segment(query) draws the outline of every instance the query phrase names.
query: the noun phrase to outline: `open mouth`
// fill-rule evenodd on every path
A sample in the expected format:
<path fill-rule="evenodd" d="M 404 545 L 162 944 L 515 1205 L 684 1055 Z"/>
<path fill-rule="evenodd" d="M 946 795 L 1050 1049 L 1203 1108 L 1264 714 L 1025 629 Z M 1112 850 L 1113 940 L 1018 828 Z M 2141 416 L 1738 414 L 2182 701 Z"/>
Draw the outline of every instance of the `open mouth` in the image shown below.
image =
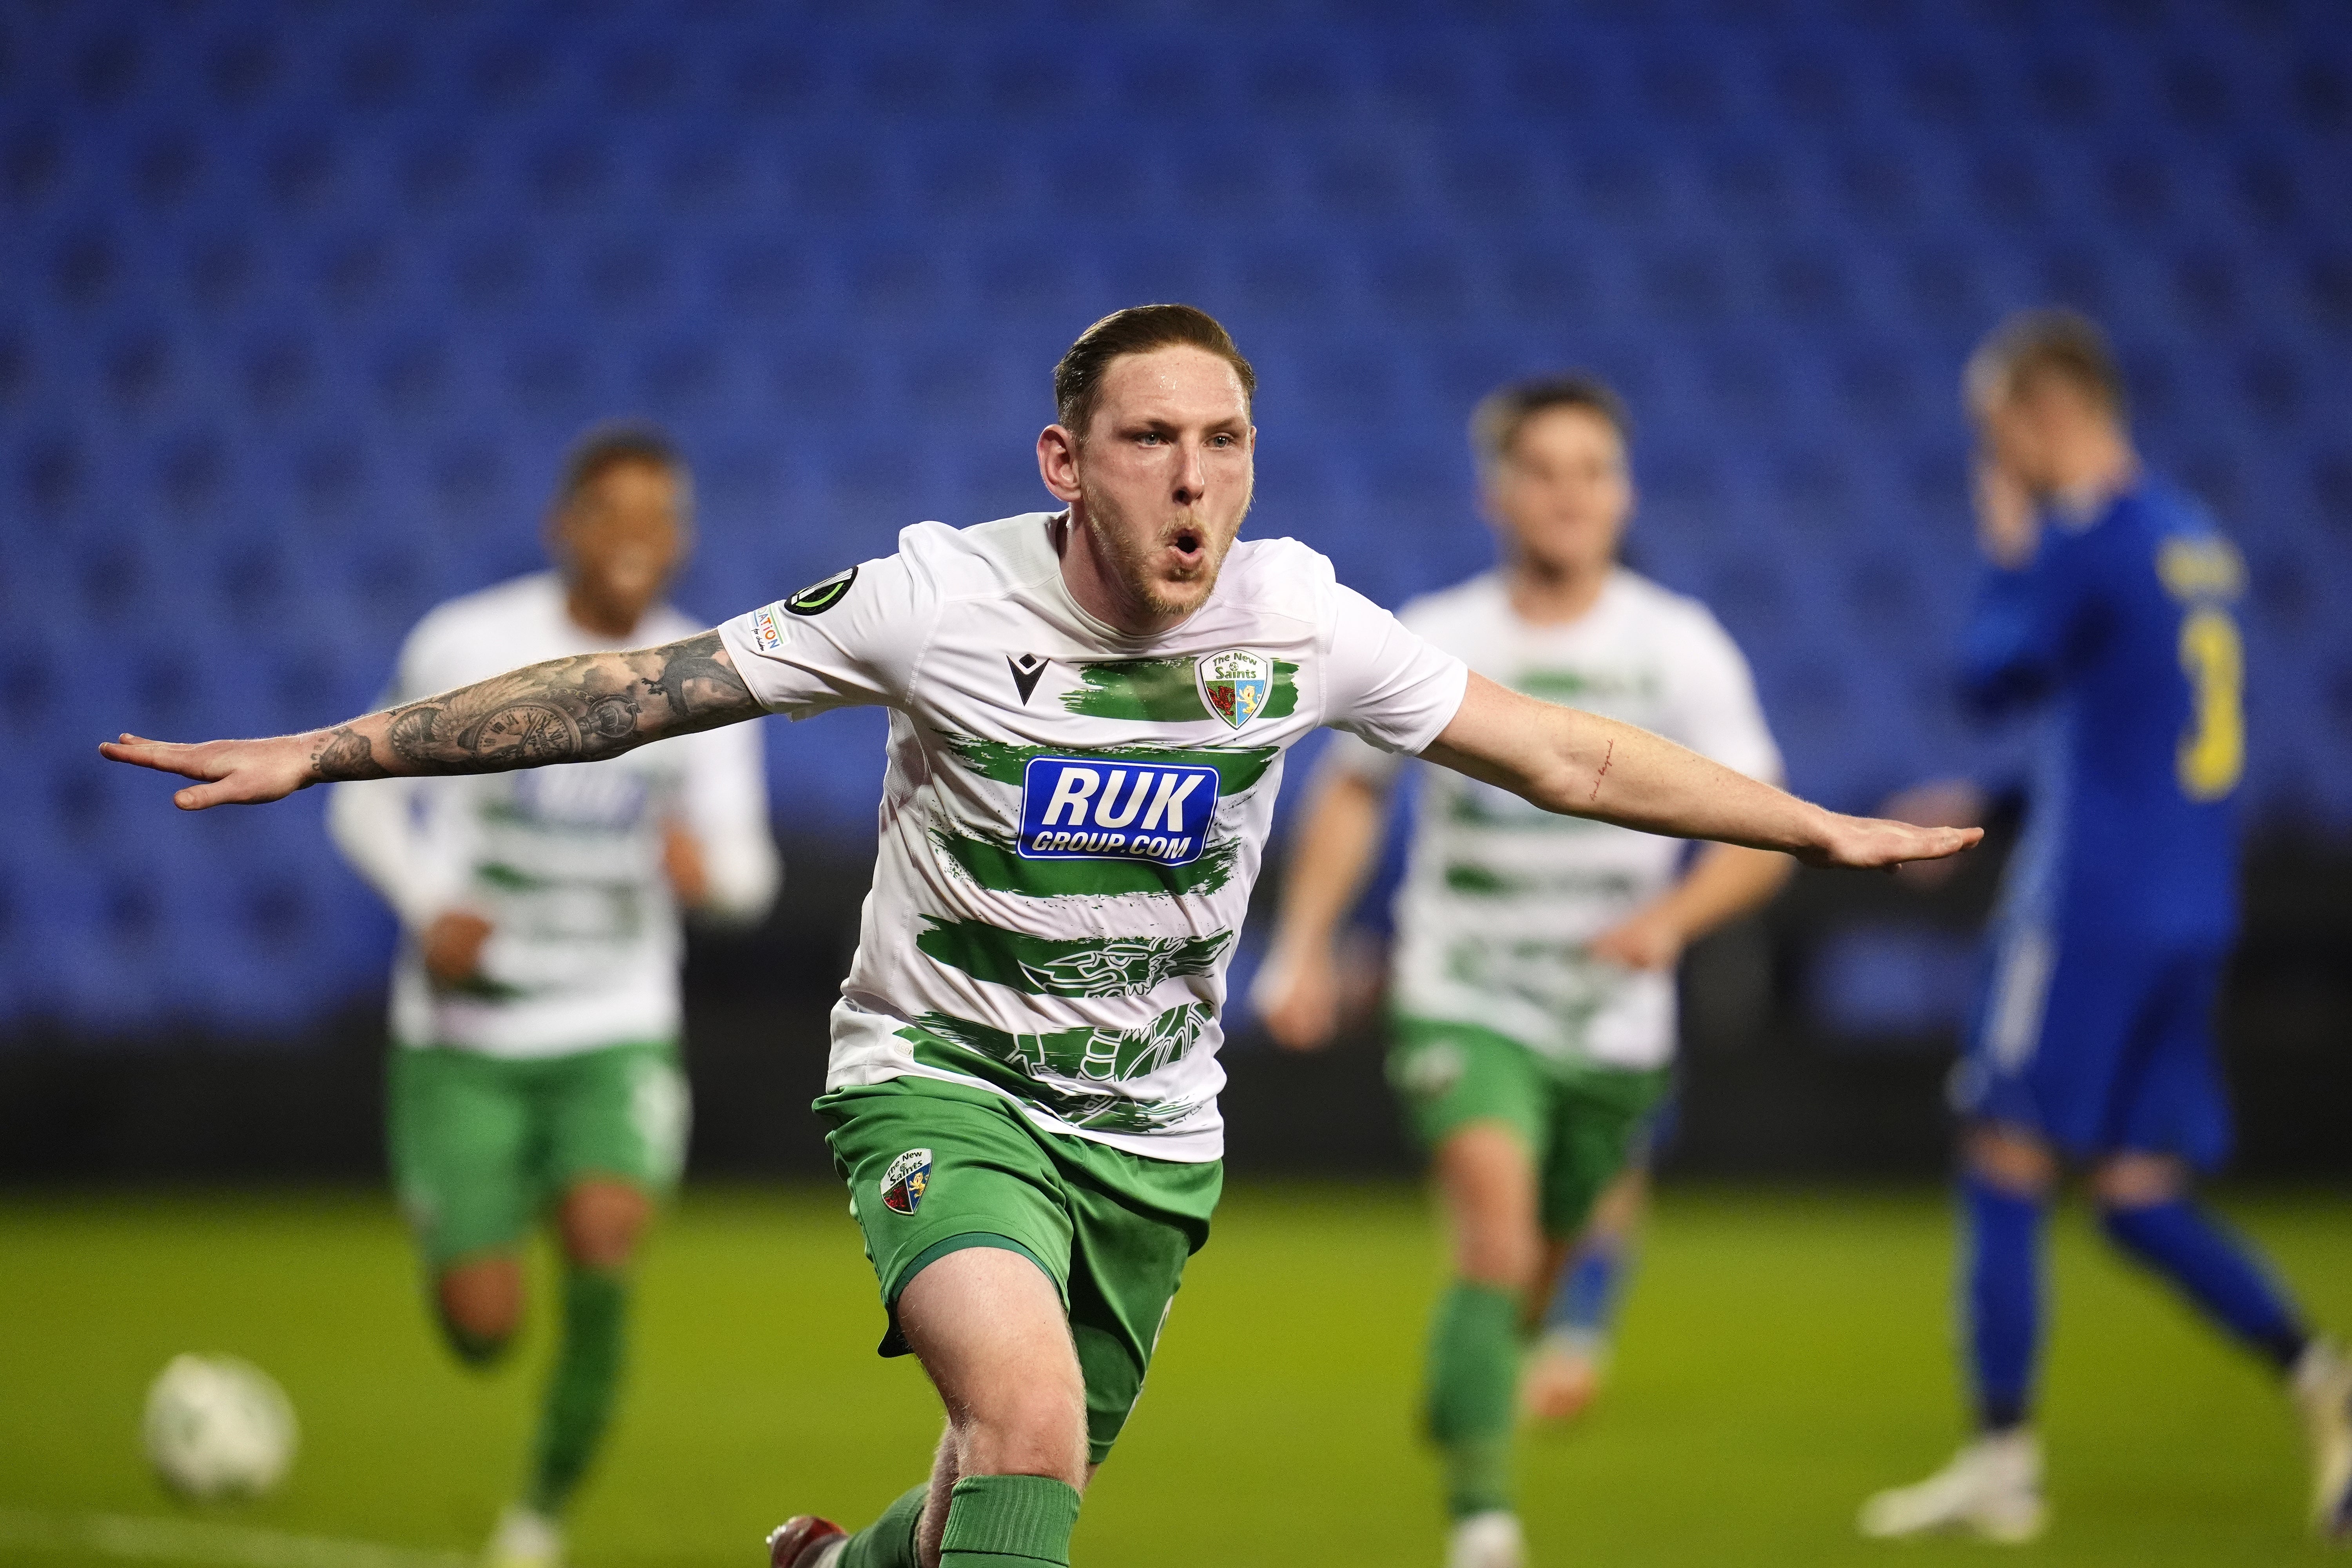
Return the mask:
<path fill-rule="evenodd" d="M 1199 563 L 1205 556 L 1206 534 L 1198 528 L 1187 526 L 1179 528 L 1171 533 L 1166 542 L 1169 548 L 1174 552 L 1181 564 L 1191 565 Z"/>

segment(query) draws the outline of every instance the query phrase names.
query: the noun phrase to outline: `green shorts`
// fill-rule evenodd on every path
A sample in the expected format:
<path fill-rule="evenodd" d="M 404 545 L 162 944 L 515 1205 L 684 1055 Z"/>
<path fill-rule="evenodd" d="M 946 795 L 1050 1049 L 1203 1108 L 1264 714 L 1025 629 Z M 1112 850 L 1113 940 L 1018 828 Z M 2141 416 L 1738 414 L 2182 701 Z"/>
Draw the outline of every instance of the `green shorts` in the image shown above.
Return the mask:
<path fill-rule="evenodd" d="M 850 1195 L 889 1319 L 880 1354 L 908 1353 L 895 1314 L 898 1297 L 917 1272 L 941 1256 L 970 1246 L 1003 1247 L 1029 1258 L 1054 1280 L 1065 1305 L 1086 1388 L 1090 1457 L 1100 1463 L 1131 1412 L 1188 1258 L 1204 1244 L 1222 1184 L 1222 1163 L 1161 1162 L 1035 1127 L 1010 1100 L 983 1090 L 917 1076 L 828 1093 L 814 1104 L 831 1127 L 827 1142 Z"/>
<path fill-rule="evenodd" d="M 1631 1069 L 1558 1062 L 1496 1032 L 1473 1025 L 1399 1016 L 1392 1018 L 1394 1039 L 1388 1064 L 1390 1080 L 1402 1099 L 1410 1129 L 1424 1150 L 1433 1150 L 1450 1134 L 1475 1121 L 1503 1121 L 1518 1133 L 1535 1161 L 1539 1182 L 1541 1223 L 1548 1236 L 1570 1237 L 1582 1226 L 1598 1194 L 1627 1163 L 1654 1110 L 1670 1087 L 1671 1068 Z"/>
<path fill-rule="evenodd" d="M 577 1181 L 590 1174 L 619 1178 L 659 1196 L 675 1185 L 682 1165 L 689 1115 L 688 1090 L 674 1043 L 629 1043 L 553 1058 L 507 1059 L 451 1047 L 393 1047 L 388 1070 L 389 1145 L 395 1191 L 428 1263 L 436 1271 L 469 1256 L 507 1250 L 520 1243 L 542 1210 Z"/>

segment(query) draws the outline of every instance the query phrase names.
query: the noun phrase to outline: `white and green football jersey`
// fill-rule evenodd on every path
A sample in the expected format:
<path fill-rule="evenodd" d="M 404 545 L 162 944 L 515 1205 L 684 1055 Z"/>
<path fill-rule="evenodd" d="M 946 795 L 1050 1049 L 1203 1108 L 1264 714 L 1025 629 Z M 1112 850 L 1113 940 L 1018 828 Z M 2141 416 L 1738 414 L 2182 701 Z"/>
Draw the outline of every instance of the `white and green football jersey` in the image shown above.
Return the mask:
<path fill-rule="evenodd" d="M 1066 587 L 1053 535 L 1067 520 L 1040 512 L 959 530 L 927 522 L 902 531 L 898 551 L 729 623 L 721 631 L 736 664 L 762 704 L 797 718 L 854 703 L 891 710 L 877 863 L 853 967 L 833 1016 L 829 1089 L 923 1075 L 1008 1095 L 1039 1125 L 1164 1160 L 1209 1161 L 1222 1153 L 1217 1052 L 1224 979 L 1262 856 L 1286 749 L 1321 725 L 1339 725 L 1386 749 L 1419 752 L 1457 711 L 1468 678 L 1461 660 L 1431 647 L 1379 606 L 1339 584 L 1326 558 L 1286 538 L 1236 543 L 1207 603 L 1177 628 L 1153 637 L 1129 637 L 1082 610 Z"/>
<path fill-rule="evenodd" d="M 1509 793 L 1442 768 L 1423 765 L 1408 869 L 1395 900 L 1392 1003 L 1414 1017 L 1481 1025 L 1553 1058 L 1639 1070 L 1670 1060 L 1677 1033 L 1672 974 L 1633 972 L 1590 956 L 1586 944 L 1669 889 L 1680 870 L 1684 841 L 1541 811 Z M 1564 626 L 1529 626 L 1512 610 L 1502 577 L 1491 573 L 1408 604 L 1399 614 L 1405 625 L 1495 681 L 1547 700 L 1612 717 L 1651 731 L 1748 775 L 1779 783 L 1781 763 L 1739 650 L 1704 605 L 1619 568 L 1586 615 Z M 1327 765 L 1352 770 L 1385 788 L 1401 761 L 1339 738 Z"/>
<path fill-rule="evenodd" d="M 667 739 L 604 761 L 478 776 L 387 779 L 336 784 L 329 816 L 339 847 L 394 908 L 405 929 L 391 986 L 391 1035 L 402 1046 L 445 1045 L 504 1058 L 547 1058 L 624 1043 L 676 1039 L 681 1028 L 679 916 L 661 863 L 665 835 L 675 823 L 697 837 L 710 881 L 709 914 L 753 921 L 768 909 L 779 879 L 757 730 L 740 726 Z M 560 579 L 542 573 L 450 601 L 426 615 L 404 642 L 386 705 L 411 700 L 545 659 L 675 641 L 708 629 L 667 605 L 656 607 L 625 640 L 604 639 L 571 620 Z M 477 978 L 455 988 L 436 985 L 423 969 L 416 937 L 437 915 L 454 909 L 482 914 L 493 928 Z"/>

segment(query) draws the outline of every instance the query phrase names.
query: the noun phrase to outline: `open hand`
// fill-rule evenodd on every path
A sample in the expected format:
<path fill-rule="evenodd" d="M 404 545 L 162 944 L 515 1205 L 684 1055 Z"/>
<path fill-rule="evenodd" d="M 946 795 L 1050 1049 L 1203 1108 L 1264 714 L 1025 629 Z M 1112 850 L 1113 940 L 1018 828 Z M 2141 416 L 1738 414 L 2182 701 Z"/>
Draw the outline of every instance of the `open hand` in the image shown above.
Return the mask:
<path fill-rule="evenodd" d="M 1810 866 L 1894 869 L 1904 863 L 1944 858 L 1974 847 L 1984 837 L 1981 827 L 1921 826 L 1901 822 L 1824 813 L 1827 819 L 1821 839 L 1797 855 Z"/>
<path fill-rule="evenodd" d="M 709 899 L 709 879 L 707 862 L 698 838 L 684 826 L 672 822 L 665 830 L 662 847 L 662 862 L 665 874 L 678 907 L 690 910 L 701 908 Z"/>
<path fill-rule="evenodd" d="M 1985 794 L 1969 779 L 1948 779 L 1923 783 L 1895 793 L 1878 807 L 1885 817 L 1922 826 L 1982 826 L 1989 813 Z M 1955 859 L 1910 863 L 1899 868 L 1896 874 L 1908 887 L 1929 893 L 1946 885 L 1958 871 L 1961 864 Z"/>
<path fill-rule="evenodd" d="M 1586 944 L 1589 955 L 1636 971 L 1670 971 L 1677 963 L 1686 942 L 1686 935 L 1679 923 L 1667 914 L 1654 909 L 1639 911 Z"/>
<path fill-rule="evenodd" d="M 1989 560 L 2000 568 L 2014 570 L 2031 562 L 2038 548 L 2040 527 L 2032 493 L 2012 471 L 1989 457 L 1979 458 L 1973 477 L 1979 547 Z"/>
<path fill-rule="evenodd" d="M 200 781 L 196 785 L 176 791 L 173 802 L 183 810 L 198 810 L 223 804 L 260 804 L 277 800 L 316 781 L 310 751 L 316 736 L 287 736 L 266 739 L 182 743 L 149 741 L 126 733 L 115 741 L 100 744 L 103 757 Z"/>
<path fill-rule="evenodd" d="M 490 921 L 469 910 L 448 910 L 436 917 L 422 934 L 420 945 L 423 963 L 432 980 L 444 986 L 456 985 L 474 978 L 479 973 L 482 952 L 493 931 Z"/>
<path fill-rule="evenodd" d="M 1339 983 L 1337 965 L 1328 948 L 1296 959 L 1271 955 L 1253 985 L 1251 1000 L 1268 1033 L 1281 1048 L 1296 1052 L 1318 1051 L 1329 1043 L 1337 1032 L 1339 1015 Z"/>

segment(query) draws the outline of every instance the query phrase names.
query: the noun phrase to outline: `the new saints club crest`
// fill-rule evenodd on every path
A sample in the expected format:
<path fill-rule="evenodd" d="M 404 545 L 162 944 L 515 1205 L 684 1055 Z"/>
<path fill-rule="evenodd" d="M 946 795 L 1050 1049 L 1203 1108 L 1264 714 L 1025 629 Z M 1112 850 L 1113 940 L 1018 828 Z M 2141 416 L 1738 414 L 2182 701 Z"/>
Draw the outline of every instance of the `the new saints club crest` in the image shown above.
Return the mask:
<path fill-rule="evenodd" d="M 880 1182 L 880 1194 L 887 1207 L 895 1213 L 910 1216 L 917 1211 L 928 1187 L 933 1152 L 926 1147 L 906 1151 L 891 1162 Z"/>
<path fill-rule="evenodd" d="M 1199 657 L 1195 667 L 1199 693 L 1205 706 L 1231 727 L 1238 730 L 1265 710 L 1272 694 L 1274 671 L 1271 658 L 1244 649 L 1229 649 Z"/>

